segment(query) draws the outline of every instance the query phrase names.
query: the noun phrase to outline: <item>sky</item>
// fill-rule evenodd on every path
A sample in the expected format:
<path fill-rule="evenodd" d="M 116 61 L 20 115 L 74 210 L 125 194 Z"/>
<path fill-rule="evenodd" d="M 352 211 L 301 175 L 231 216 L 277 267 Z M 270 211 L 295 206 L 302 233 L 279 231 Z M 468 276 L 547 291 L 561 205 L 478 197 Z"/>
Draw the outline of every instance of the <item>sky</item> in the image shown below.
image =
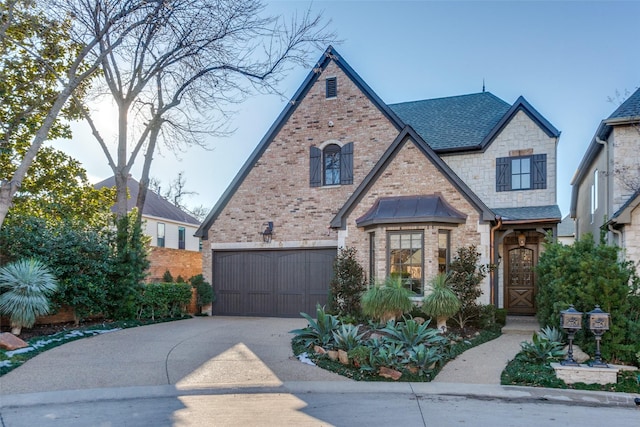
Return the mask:
<path fill-rule="evenodd" d="M 558 176 L 557 201 L 564 216 L 569 213 L 571 190 L 570 182 L 600 122 L 608 117 L 626 97 L 640 86 L 640 1 L 383 1 L 265 0 L 266 12 L 286 16 L 304 13 L 309 7 L 314 12 L 321 12 L 340 42 L 333 44 L 338 52 L 386 104 L 482 92 L 483 83 L 487 90 L 511 105 L 521 95 L 561 132 L 558 147 Z M 187 205 L 212 208 L 272 124 L 301 84 L 321 54 L 321 50 L 309 56 L 309 68 L 296 67 L 289 71 L 278 88 L 285 95 L 254 95 L 237 107 L 227 126 L 235 132 L 228 137 L 206 137 L 209 150 L 193 146 L 180 154 L 164 149 L 155 157 L 150 176 L 159 178 L 164 188 L 183 171 L 187 190 L 197 193 L 186 198 Z M 83 123 L 75 123 L 73 140 L 55 142 L 55 147 L 64 150 L 82 163 L 93 183 L 113 175 L 102 152 Z M 143 157 L 132 174 L 139 179 Z M 104 116 L 112 113 L 106 105 L 99 113 Z"/>

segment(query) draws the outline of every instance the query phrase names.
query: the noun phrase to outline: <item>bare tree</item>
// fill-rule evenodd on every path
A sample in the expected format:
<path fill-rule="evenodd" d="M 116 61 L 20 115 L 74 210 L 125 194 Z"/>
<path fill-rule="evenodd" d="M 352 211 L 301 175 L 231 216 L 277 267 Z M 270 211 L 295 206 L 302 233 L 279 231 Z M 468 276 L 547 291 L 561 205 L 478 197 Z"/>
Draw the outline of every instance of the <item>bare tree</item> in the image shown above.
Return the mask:
<path fill-rule="evenodd" d="M 101 67 L 104 84 L 118 108 L 118 132 L 115 153 L 101 135 L 89 113 L 86 117 L 114 173 L 117 191 L 117 211 L 120 216 L 126 214 L 126 180 L 140 153 L 145 153 L 137 202 L 139 216 L 144 205 L 152 161 L 160 143 L 169 150 L 179 151 L 191 145 L 206 146 L 202 136 L 225 133 L 224 124 L 230 105 L 241 101 L 254 91 L 277 92 L 276 85 L 289 66 L 305 63 L 311 50 L 320 48 L 334 36 L 327 34 L 319 16 L 312 17 L 308 11 L 301 19 L 294 17 L 288 23 L 277 17 L 263 16 L 264 7 L 260 0 L 173 0 L 170 7 L 129 34 L 125 42 L 116 47 L 109 36 L 101 40 L 100 48 L 103 53 Z"/>
<path fill-rule="evenodd" d="M 169 2 L 162 0 L 4 0 L 0 5 L 0 41 L 3 47 L 2 55 L 28 56 L 56 77 L 51 87 L 54 92 L 47 103 L 30 111 L 16 110 L 17 114 L 39 115 L 36 130 L 29 134 L 30 143 L 24 150 L 20 150 L 14 158 L 15 170 L 9 179 L 0 180 L 0 227 L 4 221 L 13 199 L 43 143 L 47 139 L 61 112 L 78 91 L 84 90 L 106 57 L 126 40 L 130 32 L 153 20 L 163 11 L 170 8 Z M 32 27 L 34 22 L 45 19 L 49 28 L 59 26 L 69 32 L 69 42 L 64 42 L 59 39 L 43 40 L 38 31 L 25 38 L 22 29 Z M 52 61 L 46 53 L 48 49 L 56 49 L 56 43 L 65 45 L 59 51 L 64 61 Z M 108 35 L 109 45 L 102 43 Z M 16 139 L 7 134 L 6 141 Z"/>

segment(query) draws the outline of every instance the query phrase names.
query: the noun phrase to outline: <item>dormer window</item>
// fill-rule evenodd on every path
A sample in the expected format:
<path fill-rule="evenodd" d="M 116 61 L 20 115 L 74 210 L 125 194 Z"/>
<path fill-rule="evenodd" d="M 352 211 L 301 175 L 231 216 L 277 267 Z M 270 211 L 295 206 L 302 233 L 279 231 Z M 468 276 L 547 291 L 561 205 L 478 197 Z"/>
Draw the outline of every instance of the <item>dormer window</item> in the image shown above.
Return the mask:
<path fill-rule="evenodd" d="M 342 146 L 335 143 L 331 143 L 321 148 L 315 146 L 310 148 L 310 187 L 346 185 L 353 184 L 353 143 L 349 143 Z"/>
<path fill-rule="evenodd" d="M 326 98 L 333 98 L 337 97 L 337 78 L 335 77 L 331 77 L 326 79 Z"/>

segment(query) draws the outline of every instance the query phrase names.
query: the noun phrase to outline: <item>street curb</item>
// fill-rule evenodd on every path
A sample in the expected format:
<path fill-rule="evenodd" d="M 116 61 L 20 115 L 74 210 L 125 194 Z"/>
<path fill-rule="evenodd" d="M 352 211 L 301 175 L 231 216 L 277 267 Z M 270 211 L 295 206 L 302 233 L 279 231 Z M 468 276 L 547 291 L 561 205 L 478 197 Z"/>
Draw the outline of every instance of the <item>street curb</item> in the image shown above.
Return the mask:
<path fill-rule="evenodd" d="M 109 401 L 162 398 L 173 398 L 190 395 L 259 394 L 360 393 L 403 394 L 419 396 L 454 396 L 473 399 L 494 399 L 508 401 L 523 401 L 583 406 L 624 407 L 635 407 L 634 395 L 627 393 L 620 393 L 511 386 L 450 383 L 416 383 L 362 382 L 350 381 L 346 382 L 324 381 L 293 381 L 284 383 L 278 387 L 269 387 L 243 386 L 239 384 L 213 384 L 209 386 L 191 387 L 177 387 L 172 385 L 123 387 L 56 391 L 20 394 L 1 396 L 0 409 L 35 406 L 101 401 Z"/>

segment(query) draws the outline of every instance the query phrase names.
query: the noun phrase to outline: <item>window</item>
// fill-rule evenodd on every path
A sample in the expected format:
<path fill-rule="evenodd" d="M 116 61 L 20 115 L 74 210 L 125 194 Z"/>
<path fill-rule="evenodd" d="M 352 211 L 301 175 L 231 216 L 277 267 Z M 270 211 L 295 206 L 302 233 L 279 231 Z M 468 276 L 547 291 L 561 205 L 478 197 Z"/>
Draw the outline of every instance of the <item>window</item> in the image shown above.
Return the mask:
<path fill-rule="evenodd" d="M 337 97 L 337 78 L 335 77 L 331 77 L 326 79 L 326 98 L 333 98 Z"/>
<path fill-rule="evenodd" d="M 407 287 L 418 295 L 423 295 L 423 232 L 390 232 L 388 236 L 389 243 L 388 248 L 389 275 L 392 277 L 401 277 Z"/>
<path fill-rule="evenodd" d="M 353 184 L 353 143 L 348 143 L 341 147 L 337 144 L 329 144 L 322 150 L 315 146 L 310 148 L 310 186 L 313 187 Z"/>
<path fill-rule="evenodd" d="M 546 189 L 547 185 L 546 174 L 546 154 L 536 154 L 538 155 L 496 158 L 496 192 L 507 191 L 539 189 Z"/>
<path fill-rule="evenodd" d="M 448 271 L 450 260 L 450 232 L 447 230 L 440 230 L 438 234 L 438 273 L 445 273 Z"/>
<path fill-rule="evenodd" d="M 594 172 L 593 182 L 591 186 L 591 220 L 591 224 L 593 224 L 595 219 L 595 215 L 598 208 L 598 171 L 597 168 Z"/>
<path fill-rule="evenodd" d="M 165 247 L 165 224 L 163 223 L 157 223 L 157 246 L 160 247 Z"/>
<path fill-rule="evenodd" d="M 375 282 L 375 278 L 376 274 L 375 269 L 375 258 L 376 254 L 375 249 L 375 233 L 369 233 L 369 282 L 372 286 Z"/>
<path fill-rule="evenodd" d="M 184 227 L 178 227 L 178 249 L 185 249 L 186 237 L 186 232 Z"/>

